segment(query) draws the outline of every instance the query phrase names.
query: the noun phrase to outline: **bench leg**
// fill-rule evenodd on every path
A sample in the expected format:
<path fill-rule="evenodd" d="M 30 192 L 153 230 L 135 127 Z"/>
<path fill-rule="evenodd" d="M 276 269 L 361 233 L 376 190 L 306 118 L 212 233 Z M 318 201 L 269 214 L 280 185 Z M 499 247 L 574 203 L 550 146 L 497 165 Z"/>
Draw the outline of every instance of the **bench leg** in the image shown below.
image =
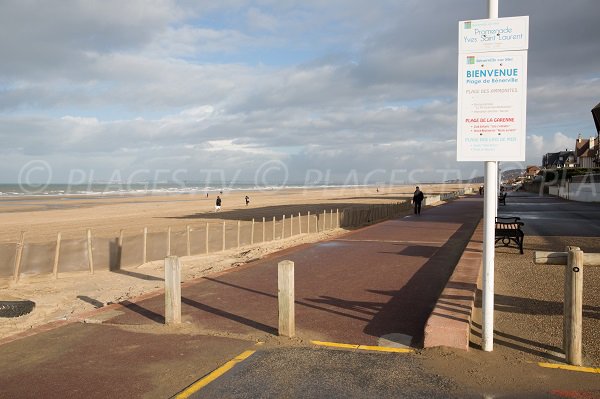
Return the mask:
<path fill-rule="evenodd" d="M 520 237 L 519 242 L 519 244 L 520 254 L 524 254 L 523 247 L 523 243 L 524 237 Z"/>

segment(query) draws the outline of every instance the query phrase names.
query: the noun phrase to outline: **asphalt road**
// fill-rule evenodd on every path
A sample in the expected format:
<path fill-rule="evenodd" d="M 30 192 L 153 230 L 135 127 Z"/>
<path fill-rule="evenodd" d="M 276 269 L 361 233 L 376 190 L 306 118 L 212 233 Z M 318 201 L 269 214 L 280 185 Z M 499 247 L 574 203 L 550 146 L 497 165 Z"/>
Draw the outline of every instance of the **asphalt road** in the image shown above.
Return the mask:
<path fill-rule="evenodd" d="M 499 205 L 498 216 L 518 216 L 526 224 L 523 228 L 526 235 L 539 236 L 558 236 L 600 237 L 600 203 L 586 203 L 570 201 L 555 197 L 545 196 L 523 192 L 509 192 L 506 199 L 506 205 Z"/>

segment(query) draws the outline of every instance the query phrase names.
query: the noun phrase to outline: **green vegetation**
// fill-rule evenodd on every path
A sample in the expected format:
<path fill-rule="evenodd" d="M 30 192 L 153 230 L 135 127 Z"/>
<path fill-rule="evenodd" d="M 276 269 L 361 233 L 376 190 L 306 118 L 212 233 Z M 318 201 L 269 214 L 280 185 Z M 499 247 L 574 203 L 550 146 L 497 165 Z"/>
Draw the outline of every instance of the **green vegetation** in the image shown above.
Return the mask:
<path fill-rule="evenodd" d="M 561 169 L 543 170 L 544 182 L 550 182 L 554 183 L 567 180 L 574 176 L 578 176 L 583 175 L 590 173 L 596 174 L 600 173 L 600 168 L 565 168 Z"/>

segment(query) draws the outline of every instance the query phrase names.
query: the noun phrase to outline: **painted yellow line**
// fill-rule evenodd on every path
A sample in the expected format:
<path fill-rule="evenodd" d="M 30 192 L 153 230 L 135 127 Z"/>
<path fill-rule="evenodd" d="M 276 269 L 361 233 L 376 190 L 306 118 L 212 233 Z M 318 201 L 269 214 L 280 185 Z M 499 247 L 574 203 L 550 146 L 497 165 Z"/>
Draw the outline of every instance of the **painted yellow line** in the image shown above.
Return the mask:
<path fill-rule="evenodd" d="M 247 350 L 231 360 L 221 366 L 201 379 L 197 381 L 181 392 L 175 397 L 178 399 L 183 399 L 188 398 L 195 393 L 204 387 L 224 374 L 232 368 L 238 363 L 246 359 L 250 356 L 256 352 L 253 350 Z"/>
<path fill-rule="evenodd" d="M 351 349 L 358 349 L 359 345 L 355 345 L 340 343 L 328 342 L 311 340 L 310 342 L 315 345 L 323 346 L 340 348 Z"/>
<path fill-rule="evenodd" d="M 563 364 L 547 363 L 540 362 L 537 364 L 541 367 L 555 369 L 560 369 L 572 371 L 591 373 L 595 373 L 600 374 L 600 368 L 596 368 L 579 366 L 567 365 Z"/>
<path fill-rule="evenodd" d="M 402 353 L 408 353 L 413 352 L 413 350 L 405 348 L 385 347 L 379 346 L 375 346 L 359 345 L 358 349 L 360 350 L 377 351 L 383 352 Z"/>
<path fill-rule="evenodd" d="M 410 349 L 389 347 L 376 346 L 360 345 L 340 343 L 319 341 L 311 340 L 310 342 L 315 345 L 331 347 L 349 349 L 355 349 L 369 351 L 388 352 L 399 353 L 403 353 L 414 352 Z"/>

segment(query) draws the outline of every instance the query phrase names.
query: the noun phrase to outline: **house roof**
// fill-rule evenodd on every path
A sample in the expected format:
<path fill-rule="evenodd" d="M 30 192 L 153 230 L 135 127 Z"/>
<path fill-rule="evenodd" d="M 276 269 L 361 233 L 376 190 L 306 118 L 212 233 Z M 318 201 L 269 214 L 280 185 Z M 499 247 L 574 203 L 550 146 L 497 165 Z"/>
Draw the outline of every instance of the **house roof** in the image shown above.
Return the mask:
<path fill-rule="evenodd" d="M 597 131 L 599 134 L 600 136 L 600 103 L 594 107 L 591 111 L 593 115 L 594 120 Z"/>

